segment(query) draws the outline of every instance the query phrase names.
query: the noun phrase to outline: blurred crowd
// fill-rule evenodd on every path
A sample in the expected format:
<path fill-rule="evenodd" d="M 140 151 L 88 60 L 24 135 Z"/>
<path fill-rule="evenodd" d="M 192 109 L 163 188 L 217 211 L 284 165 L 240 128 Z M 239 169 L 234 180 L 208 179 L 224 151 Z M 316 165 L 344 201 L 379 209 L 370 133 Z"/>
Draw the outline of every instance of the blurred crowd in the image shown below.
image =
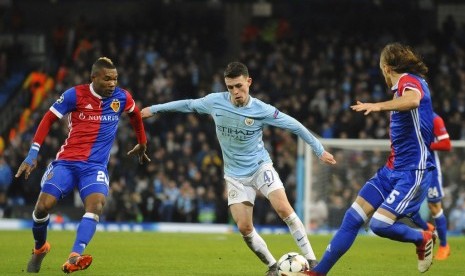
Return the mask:
<path fill-rule="evenodd" d="M 27 130 L 16 137 L 5 149 L 0 161 L 0 206 L 4 217 L 30 217 L 30 212 L 26 214 L 15 212 L 15 206 L 33 205 L 40 190 L 39 184 L 46 165 L 51 161 L 67 136 L 68 130 L 66 119 L 54 125 L 41 148 L 38 167 L 28 181 L 13 178 L 12 174 L 27 155 L 33 135 L 42 116 L 63 91 L 74 85 L 89 82 L 90 66 L 99 56 L 108 56 L 118 67 L 119 86 L 130 90 L 139 107 L 180 99 L 201 97 L 211 92 L 225 91 L 222 74 L 228 57 L 217 58 L 218 52 L 212 43 L 225 44 L 223 34 L 203 29 L 178 29 L 175 36 L 170 28 L 133 31 L 101 31 L 96 25 L 83 20 L 72 26 L 57 26 L 50 35 L 51 57 L 55 62 L 57 69 L 47 73 L 54 75 L 55 86 L 36 111 L 30 117 Z M 231 58 L 245 63 L 253 80 L 250 94 L 274 105 L 282 111 L 296 118 L 319 137 L 330 138 L 388 139 L 389 113 L 378 113 L 365 117 L 350 110 L 349 106 L 357 100 L 368 102 L 385 100 L 391 97 L 379 69 L 379 51 L 384 44 L 397 38 L 397 34 L 382 31 L 377 35 L 297 28 L 294 21 L 286 19 L 251 21 L 242 32 L 240 53 Z M 104 221 L 229 223 L 229 218 L 223 178 L 221 151 L 216 140 L 213 122 L 209 117 L 195 114 L 159 115 L 145 121 L 148 138 L 148 150 L 152 163 L 142 166 L 125 154 L 137 142 L 126 116 L 123 116 L 109 163 L 110 193 L 105 209 Z M 408 41 L 421 53 L 430 69 L 429 78 L 435 111 L 443 117 L 452 140 L 465 140 L 465 26 L 458 26 L 451 17 L 440 30 Z M 338 227 L 345 211 L 363 184 L 387 158 L 387 152 L 373 152 L 367 157 L 356 151 L 333 149 L 339 165 L 315 184 L 312 227 Z M 446 195 L 444 205 L 446 213 L 450 218 L 450 229 L 465 231 L 465 166 L 463 149 L 442 154 Z M 296 140 L 293 135 L 280 129 L 265 128 L 263 138 L 286 188 L 292 204 L 295 199 L 296 172 Z M 281 224 L 279 219 L 260 194 L 256 200 L 255 219 L 257 224 Z M 79 207 L 79 201 L 72 197 L 64 200 L 61 205 Z M 317 169 L 328 170 L 321 164 Z"/>

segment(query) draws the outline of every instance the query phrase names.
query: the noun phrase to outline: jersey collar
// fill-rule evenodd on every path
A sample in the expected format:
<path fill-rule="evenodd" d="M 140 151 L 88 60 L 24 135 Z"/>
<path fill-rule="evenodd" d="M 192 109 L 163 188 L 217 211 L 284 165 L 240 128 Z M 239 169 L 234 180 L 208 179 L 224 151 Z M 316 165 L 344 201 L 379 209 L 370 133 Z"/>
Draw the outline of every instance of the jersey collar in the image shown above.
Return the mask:
<path fill-rule="evenodd" d="M 255 99 L 249 94 L 249 99 L 248 103 L 244 106 L 239 107 L 235 106 L 236 108 L 240 108 L 249 107 L 252 105 L 252 101 Z M 228 92 L 227 91 L 228 95 L 228 101 L 234 106 L 232 103 L 231 98 L 231 94 Z"/>
<path fill-rule="evenodd" d="M 93 84 L 92 82 L 89 86 L 91 94 L 100 99 L 102 99 L 102 96 L 101 96 L 95 92 L 95 90 L 93 88 Z"/>

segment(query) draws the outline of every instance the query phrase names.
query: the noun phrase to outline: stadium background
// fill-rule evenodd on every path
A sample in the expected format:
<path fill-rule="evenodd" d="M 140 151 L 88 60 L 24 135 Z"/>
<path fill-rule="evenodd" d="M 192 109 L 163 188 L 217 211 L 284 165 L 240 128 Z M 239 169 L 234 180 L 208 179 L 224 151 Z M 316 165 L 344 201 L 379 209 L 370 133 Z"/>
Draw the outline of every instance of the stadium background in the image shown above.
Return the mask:
<path fill-rule="evenodd" d="M 29 219 L 40 188 L 38 184 L 47 163 L 52 160 L 67 134 L 66 119 L 54 125 L 41 149 L 39 165 L 28 181 L 12 177 L 28 151 L 33 134 L 43 114 L 65 89 L 76 84 L 88 82 L 90 66 L 97 57 L 104 55 L 113 59 L 119 69 L 119 85 L 131 91 L 139 107 L 179 99 L 200 97 L 211 91 L 225 91 L 222 75 L 224 66 L 231 60 L 239 60 L 247 64 L 254 82 L 251 93 L 295 117 L 316 134 L 324 138 L 388 139 L 388 114 L 374 114 L 368 117 L 350 111 L 348 106 L 356 100 L 377 101 L 390 98 L 378 67 L 380 48 L 389 41 L 401 41 L 417 48 L 430 68 L 428 79 L 432 89 L 434 108 L 444 119 L 452 140 L 465 139 L 465 5 L 457 1 L 420 0 L 416 1 L 387 0 L 275 1 L 146 1 L 2 0 L 0 4 L 2 19 L 0 23 L 0 151 L 0 217 Z M 198 115 L 172 114 L 146 121 L 151 163 L 143 167 L 125 154 L 136 140 L 127 119 L 123 118 L 109 164 L 111 193 L 106 206 L 103 222 L 171 222 L 230 223 L 224 191 L 221 154 L 210 118 Z M 449 229 L 461 234 L 465 229 L 465 163 L 463 153 L 444 154 L 444 180 L 447 196 L 444 202 L 446 214 L 455 218 L 449 222 Z M 264 131 L 264 139 L 293 203 L 295 197 L 296 140 L 293 135 L 279 129 L 269 128 Z M 373 172 L 369 171 L 367 176 L 354 178 L 357 183 L 321 183 L 330 186 L 327 193 L 319 195 L 323 209 L 329 210 L 329 214 L 316 227 L 337 227 L 342 215 L 367 177 Z M 70 197 L 61 202 L 54 217 L 55 222 L 72 221 L 83 215 L 79 197 Z M 263 197 L 258 196 L 254 215 L 256 223 L 262 225 L 283 225 Z"/>

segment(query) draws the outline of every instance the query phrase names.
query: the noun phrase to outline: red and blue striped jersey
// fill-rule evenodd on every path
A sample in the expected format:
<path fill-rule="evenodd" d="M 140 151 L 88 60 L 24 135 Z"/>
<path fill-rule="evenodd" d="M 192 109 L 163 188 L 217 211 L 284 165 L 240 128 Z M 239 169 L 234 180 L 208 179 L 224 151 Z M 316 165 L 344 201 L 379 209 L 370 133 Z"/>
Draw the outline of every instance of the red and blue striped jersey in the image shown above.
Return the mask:
<path fill-rule="evenodd" d="M 428 85 L 424 79 L 418 76 L 406 73 L 401 76 L 397 84 L 391 88 L 394 94 L 394 98 L 401 97 L 406 89 L 417 91 L 421 96 L 420 104 L 417 108 L 407 111 L 391 111 L 390 116 L 390 129 L 391 153 L 386 164 L 390 169 L 405 170 L 409 170 L 426 169 L 434 166 L 431 154 L 428 148 L 433 140 L 433 114 L 431 97 Z"/>
<path fill-rule="evenodd" d="M 110 152 L 116 133 L 120 116 L 123 112 L 132 112 L 135 107 L 135 103 L 129 92 L 121 88 L 116 87 L 111 97 L 103 98 L 94 91 L 91 84 L 86 84 L 73 87 L 65 91 L 57 101 L 50 107 L 50 111 L 54 113 L 60 119 L 66 114 L 68 114 L 69 124 L 69 133 L 67 138 L 57 154 L 56 160 L 83 161 L 102 164 L 106 165 L 109 159 Z"/>

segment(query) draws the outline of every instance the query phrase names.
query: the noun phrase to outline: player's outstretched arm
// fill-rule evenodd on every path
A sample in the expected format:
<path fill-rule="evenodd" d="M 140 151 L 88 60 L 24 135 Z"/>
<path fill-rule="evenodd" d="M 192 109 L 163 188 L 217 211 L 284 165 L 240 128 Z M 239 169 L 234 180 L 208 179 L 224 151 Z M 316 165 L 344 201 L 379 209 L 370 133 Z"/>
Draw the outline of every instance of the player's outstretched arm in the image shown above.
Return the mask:
<path fill-rule="evenodd" d="M 351 109 L 358 112 L 363 112 L 364 110 L 364 115 L 367 115 L 372 112 L 387 111 L 406 111 L 414 109 L 418 107 L 420 103 L 421 97 L 420 93 L 417 91 L 409 89 L 406 89 L 403 93 L 401 97 L 398 97 L 391 100 L 382 102 L 374 103 L 364 103 L 359 101 L 354 105 L 351 106 Z"/>
<path fill-rule="evenodd" d="M 335 160 L 333 155 L 330 153 L 326 151 L 324 151 L 320 158 L 320 160 L 327 164 L 331 164 L 332 165 L 336 164 L 336 160 Z"/>
<path fill-rule="evenodd" d="M 144 144 L 138 144 L 131 150 L 126 154 L 129 155 L 137 155 L 139 160 L 139 163 L 142 164 L 146 161 L 148 162 L 152 161 L 151 160 L 146 153 L 146 149 L 147 149 L 146 143 L 142 143 Z"/>

